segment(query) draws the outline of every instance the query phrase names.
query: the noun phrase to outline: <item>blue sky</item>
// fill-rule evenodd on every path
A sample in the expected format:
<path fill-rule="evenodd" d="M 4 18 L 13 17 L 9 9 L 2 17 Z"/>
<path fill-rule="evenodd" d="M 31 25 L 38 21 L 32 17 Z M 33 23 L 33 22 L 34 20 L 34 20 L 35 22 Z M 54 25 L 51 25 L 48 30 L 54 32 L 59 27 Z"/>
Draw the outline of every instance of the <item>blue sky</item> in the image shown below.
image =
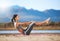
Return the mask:
<path fill-rule="evenodd" d="M 0 0 L 0 8 L 5 9 L 7 7 L 14 5 L 18 5 L 22 7 L 24 7 L 28 9 L 32 9 L 31 8 L 41 11 L 48 9 L 55 9 L 60 10 L 60 0 Z"/>

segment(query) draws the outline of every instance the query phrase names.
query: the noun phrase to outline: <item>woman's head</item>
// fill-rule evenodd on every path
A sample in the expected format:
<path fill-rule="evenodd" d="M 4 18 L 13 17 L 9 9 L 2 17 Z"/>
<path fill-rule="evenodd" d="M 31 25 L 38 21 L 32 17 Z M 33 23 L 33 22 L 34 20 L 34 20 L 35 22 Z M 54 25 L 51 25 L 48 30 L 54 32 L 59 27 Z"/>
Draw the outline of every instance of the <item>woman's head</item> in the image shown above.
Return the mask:
<path fill-rule="evenodd" d="M 17 21 L 19 20 L 19 16 L 16 14 L 14 14 L 12 18 L 12 22 Z"/>

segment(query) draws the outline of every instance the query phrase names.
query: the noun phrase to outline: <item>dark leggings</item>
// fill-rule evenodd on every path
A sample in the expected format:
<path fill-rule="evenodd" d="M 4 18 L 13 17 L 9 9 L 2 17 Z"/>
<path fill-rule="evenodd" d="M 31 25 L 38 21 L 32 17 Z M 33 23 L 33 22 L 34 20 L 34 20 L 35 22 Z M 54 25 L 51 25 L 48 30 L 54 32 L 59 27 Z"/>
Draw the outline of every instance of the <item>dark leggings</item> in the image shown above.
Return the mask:
<path fill-rule="evenodd" d="M 18 30 L 21 29 L 23 30 L 23 34 L 26 35 L 30 35 L 31 30 L 32 32 L 33 26 L 36 24 L 32 22 L 30 25 L 29 24 L 25 30 L 20 26 L 17 27 Z"/>

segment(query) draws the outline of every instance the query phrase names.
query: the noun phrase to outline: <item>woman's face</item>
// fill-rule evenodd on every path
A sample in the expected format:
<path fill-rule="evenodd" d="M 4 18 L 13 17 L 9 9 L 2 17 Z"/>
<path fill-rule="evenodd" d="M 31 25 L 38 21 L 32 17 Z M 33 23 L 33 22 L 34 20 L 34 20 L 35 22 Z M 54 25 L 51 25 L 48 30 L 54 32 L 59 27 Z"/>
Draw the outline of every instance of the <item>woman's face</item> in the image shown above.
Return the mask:
<path fill-rule="evenodd" d="M 19 16 L 16 16 L 15 20 L 18 21 L 19 20 Z"/>

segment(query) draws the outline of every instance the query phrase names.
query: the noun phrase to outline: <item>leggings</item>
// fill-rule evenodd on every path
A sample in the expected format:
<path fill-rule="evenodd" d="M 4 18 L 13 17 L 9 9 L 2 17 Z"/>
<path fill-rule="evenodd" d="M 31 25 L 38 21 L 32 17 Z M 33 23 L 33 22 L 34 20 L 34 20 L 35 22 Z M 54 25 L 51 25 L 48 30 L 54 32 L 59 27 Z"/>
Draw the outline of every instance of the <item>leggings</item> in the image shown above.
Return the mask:
<path fill-rule="evenodd" d="M 21 29 L 24 31 L 22 33 L 25 35 L 30 35 L 31 32 L 33 28 L 33 26 L 36 24 L 32 22 L 30 25 L 29 24 L 25 30 L 20 26 L 17 27 L 18 30 Z"/>

